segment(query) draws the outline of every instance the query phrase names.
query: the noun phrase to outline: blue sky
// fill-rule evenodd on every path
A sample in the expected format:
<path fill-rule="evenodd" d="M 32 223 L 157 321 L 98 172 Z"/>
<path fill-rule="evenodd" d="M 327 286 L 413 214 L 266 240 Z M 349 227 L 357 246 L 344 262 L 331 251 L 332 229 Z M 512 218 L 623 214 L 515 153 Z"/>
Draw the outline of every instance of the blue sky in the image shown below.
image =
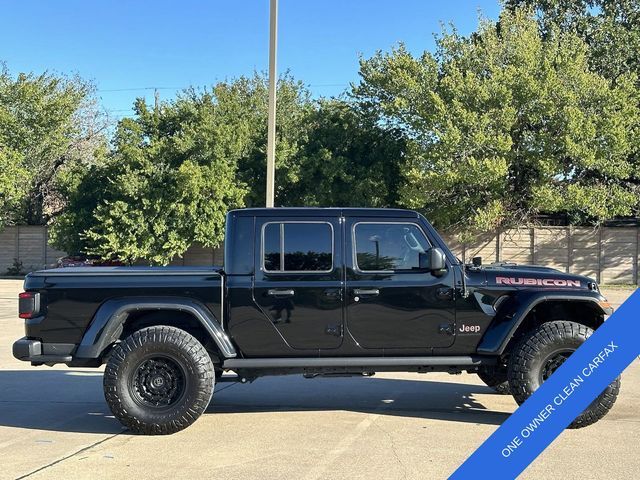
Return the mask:
<path fill-rule="evenodd" d="M 107 1 L 69 0 L 3 0 L 0 18 L 0 61 L 5 61 L 11 73 L 47 70 L 66 74 L 76 73 L 96 83 L 102 105 L 115 117 L 128 116 L 133 102 L 137 96 L 153 97 L 152 87 L 159 87 L 161 98 L 172 98 L 176 91 L 191 85 L 206 86 L 221 80 L 268 69 L 268 0 Z M 307 84 L 315 95 L 338 95 L 351 82 L 357 80 L 358 54 L 369 56 L 377 50 L 387 50 L 402 40 L 415 53 L 434 49 L 433 34 L 441 30 L 441 24 L 452 22 L 463 34 L 476 30 L 479 13 L 495 20 L 500 9 L 499 0 L 441 1 L 417 0 L 280 0 L 279 43 L 278 67 L 280 71 L 288 68 L 294 76 Z"/>

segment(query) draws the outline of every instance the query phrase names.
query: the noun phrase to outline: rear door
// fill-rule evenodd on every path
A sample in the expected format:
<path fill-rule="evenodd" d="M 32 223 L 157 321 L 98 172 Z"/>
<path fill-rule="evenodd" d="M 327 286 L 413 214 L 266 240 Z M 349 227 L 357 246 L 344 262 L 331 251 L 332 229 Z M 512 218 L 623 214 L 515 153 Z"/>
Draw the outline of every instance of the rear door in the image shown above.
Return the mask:
<path fill-rule="evenodd" d="M 313 217 L 282 220 L 275 218 L 266 218 L 255 226 L 261 243 L 259 267 L 256 271 L 254 289 L 254 299 L 267 319 L 271 322 L 289 346 L 295 349 L 305 350 L 338 348 L 341 344 L 343 336 L 343 301 L 344 293 L 341 225 L 338 218 L 324 217 Z"/>
<path fill-rule="evenodd" d="M 401 221 L 364 218 L 347 218 L 346 230 L 348 248 L 346 286 L 346 324 L 351 335 L 363 348 L 422 348 L 449 347 L 455 338 L 449 332 L 454 331 L 455 311 L 453 297 L 454 275 L 451 267 L 440 276 L 419 269 L 418 256 L 432 246 L 425 231 L 416 219 L 409 218 Z"/>

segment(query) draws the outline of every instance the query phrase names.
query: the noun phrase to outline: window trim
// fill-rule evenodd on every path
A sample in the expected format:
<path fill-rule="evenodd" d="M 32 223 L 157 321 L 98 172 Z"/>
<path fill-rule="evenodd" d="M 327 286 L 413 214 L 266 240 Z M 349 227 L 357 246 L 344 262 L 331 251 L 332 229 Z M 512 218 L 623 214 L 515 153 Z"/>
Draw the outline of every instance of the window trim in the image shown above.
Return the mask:
<path fill-rule="evenodd" d="M 334 271 L 335 267 L 334 263 L 335 259 L 335 231 L 332 223 L 328 221 L 315 221 L 293 220 L 284 220 L 280 221 L 269 221 L 264 223 L 261 228 L 261 232 L 260 267 L 261 271 L 267 274 L 326 274 Z M 328 270 L 284 270 L 284 224 L 324 224 L 330 226 L 331 238 L 331 268 Z M 281 270 L 267 270 L 264 263 L 265 257 L 265 231 L 267 226 L 273 224 L 280 225 L 280 262 Z"/>
<path fill-rule="evenodd" d="M 356 228 L 359 225 L 407 225 L 417 227 L 420 232 L 422 233 L 428 244 L 429 248 L 433 248 L 433 244 L 424 230 L 418 223 L 402 221 L 404 222 L 388 221 L 361 221 L 353 224 L 351 231 L 352 254 L 353 266 L 355 272 L 363 274 L 376 274 L 381 273 L 388 274 L 421 273 L 420 270 L 407 269 L 391 270 L 363 270 L 358 266 L 357 259 Z"/>

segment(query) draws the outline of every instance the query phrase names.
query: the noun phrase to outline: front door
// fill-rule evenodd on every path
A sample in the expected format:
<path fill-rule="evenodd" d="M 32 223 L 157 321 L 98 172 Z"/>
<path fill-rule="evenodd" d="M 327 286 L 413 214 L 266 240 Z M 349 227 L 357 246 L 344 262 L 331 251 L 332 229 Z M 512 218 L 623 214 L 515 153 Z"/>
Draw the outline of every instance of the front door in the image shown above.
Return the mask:
<path fill-rule="evenodd" d="M 254 298 L 264 315 L 291 348 L 305 350 L 331 349 L 341 346 L 343 335 L 343 264 L 341 252 L 342 238 L 341 224 L 337 218 L 320 218 L 292 220 L 267 219 L 256 227 L 261 243 L 260 256 L 260 269 L 255 271 Z"/>
<path fill-rule="evenodd" d="M 447 347 L 452 344 L 455 315 L 453 296 L 454 274 L 451 268 L 439 276 L 419 269 L 418 255 L 430 248 L 431 244 L 423 228 L 411 219 L 402 222 L 352 218 L 347 220 L 346 231 L 349 254 L 347 258 L 346 299 L 346 324 L 351 335 L 363 348 L 413 349 Z"/>

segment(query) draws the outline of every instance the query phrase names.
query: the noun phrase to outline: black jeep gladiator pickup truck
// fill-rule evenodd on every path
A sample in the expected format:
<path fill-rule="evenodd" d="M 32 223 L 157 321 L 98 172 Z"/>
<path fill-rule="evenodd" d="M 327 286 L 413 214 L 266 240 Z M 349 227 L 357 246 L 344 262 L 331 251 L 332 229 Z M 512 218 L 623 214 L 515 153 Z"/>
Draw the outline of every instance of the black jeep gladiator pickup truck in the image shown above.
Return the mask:
<path fill-rule="evenodd" d="M 202 414 L 211 400 L 215 383 L 225 371 L 235 372 L 239 381 L 250 381 L 261 376 L 299 373 L 311 378 L 318 375 L 367 375 L 382 371 L 474 373 L 500 393 L 510 393 L 521 404 L 599 327 L 612 310 L 593 280 L 542 267 L 495 264 L 484 266 L 477 260 L 469 266 L 456 259 L 426 218 L 413 211 L 386 209 L 316 208 L 280 208 L 233 210 L 227 216 L 224 268 L 120 267 L 89 267 L 46 270 L 28 274 L 19 301 L 19 316 L 25 319 L 26 336 L 13 344 L 14 357 L 38 365 L 66 364 L 72 367 L 98 367 L 105 363 L 104 384 L 105 398 L 114 415 L 133 432 L 164 435 L 186 428 Z M 614 403 L 620 387 L 618 378 L 571 424 L 575 428 L 592 424 L 604 416 Z"/>

